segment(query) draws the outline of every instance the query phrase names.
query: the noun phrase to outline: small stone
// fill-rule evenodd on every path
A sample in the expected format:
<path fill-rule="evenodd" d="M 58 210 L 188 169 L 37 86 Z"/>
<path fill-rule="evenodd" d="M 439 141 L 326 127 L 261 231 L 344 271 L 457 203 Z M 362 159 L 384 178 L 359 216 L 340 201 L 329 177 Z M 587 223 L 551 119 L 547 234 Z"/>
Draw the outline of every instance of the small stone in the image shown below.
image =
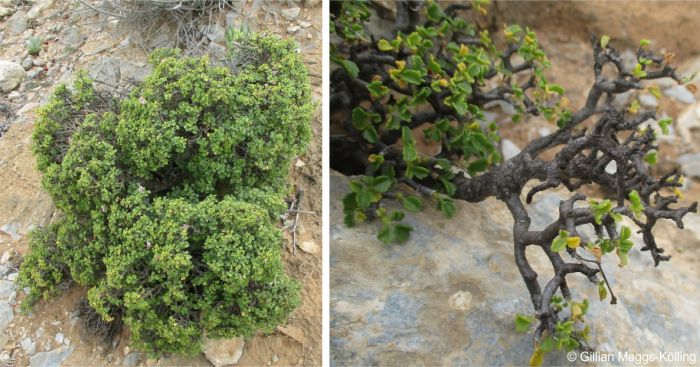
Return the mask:
<path fill-rule="evenodd" d="M 290 20 L 294 20 L 295 19 L 299 16 L 300 12 L 300 8 L 298 7 L 292 7 L 294 8 L 282 9 L 281 12 L 282 16 Z"/>
<path fill-rule="evenodd" d="M 307 39 L 311 39 L 314 37 L 309 33 L 307 33 L 306 37 Z"/>
<path fill-rule="evenodd" d="M 515 156 L 520 153 L 521 150 L 515 143 L 508 139 L 504 139 L 502 142 L 502 151 L 504 159 L 505 160 L 507 160 Z"/>
<path fill-rule="evenodd" d="M 19 115 L 27 114 L 28 113 L 34 110 L 41 105 L 38 103 L 28 103 L 22 107 L 17 113 Z"/>
<path fill-rule="evenodd" d="M 318 247 L 319 247 L 316 242 L 312 241 L 303 241 L 299 244 L 299 248 L 303 251 L 310 254 L 314 254 L 318 251 Z"/>
<path fill-rule="evenodd" d="M 4 17 L 5 16 L 10 15 L 14 12 L 13 11 L 12 9 L 8 7 L 0 6 L 0 17 Z"/>
<path fill-rule="evenodd" d="M 676 85 L 668 89 L 664 90 L 664 94 L 686 104 L 691 104 L 695 102 L 695 99 L 693 95 L 686 87 L 680 85 Z"/>
<path fill-rule="evenodd" d="M 63 344 L 64 338 L 65 338 L 63 333 L 60 332 L 56 334 L 54 338 L 55 341 L 60 344 Z"/>
<path fill-rule="evenodd" d="M 67 346 L 63 346 L 54 350 L 38 353 L 30 358 L 30 367 L 56 367 L 60 366 L 63 361 L 68 358 L 71 353 L 73 349 Z"/>
<path fill-rule="evenodd" d="M 450 297 L 448 301 L 450 308 L 458 310 L 465 311 L 469 309 L 471 304 L 472 296 L 471 292 L 465 291 L 460 291 L 455 293 Z"/>
<path fill-rule="evenodd" d="M 7 29 L 12 35 L 19 35 L 23 33 L 27 29 L 28 25 L 27 18 L 27 14 L 23 11 L 17 11 L 6 21 Z"/>
<path fill-rule="evenodd" d="M 21 66 L 26 70 L 27 70 L 31 69 L 34 64 L 34 63 L 31 57 L 26 57 L 22 62 Z"/>
<path fill-rule="evenodd" d="M 24 295 L 28 295 L 31 291 L 32 290 L 28 287 L 25 287 L 21 290 L 26 294 Z"/>
<path fill-rule="evenodd" d="M 0 299 L 8 299 L 12 292 L 16 290 L 16 286 L 13 282 L 6 280 L 2 279 L 1 281 L 0 279 Z"/>
<path fill-rule="evenodd" d="M 124 366 L 131 367 L 137 366 L 141 360 L 141 354 L 136 352 L 133 352 L 126 355 L 123 362 Z"/>
<path fill-rule="evenodd" d="M 617 165 L 615 160 L 612 160 L 605 168 L 605 172 L 609 174 L 615 174 L 617 170 Z"/>
<path fill-rule="evenodd" d="M 14 313 L 12 308 L 9 303 L 4 301 L 0 301 L 0 333 L 2 333 L 6 328 L 11 323 L 14 318 Z"/>
<path fill-rule="evenodd" d="M 303 28 L 307 28 L 311 27 L 312 23 L 304 21 L 299 21 L 299 25 Z"/>
<path fill-rule="evenodd" d="M 3 254 L 0 258 L 0 264 L 6 264 L 9 262 L 13 255 L 13 250 L 11 249 L 3 252 Z M 9 234 L 15 239 L 11 232 L 8 230 L 4 230 L 5 226 L 1 227 L 0 226 L 0 231 L 4 231 L 4 232 Z"/>
<path fill-rule="evenodd" d="M 70 47 L 77 48 L 83 43 L 83 38 L 80 32 L 80 29 L 76 27 L 70 27 L 65 30 L 62 34 L 61 39 L 61 43 L 65 45 Z"/>
<path fill-rule="evenodd" d="M 46 60 L 40 58 L 36 58 L 38 59 L 33 60 L 33 64 L 36 66 L 44 66 L 46 64 Z"/>
<path fill-rule="evenodd" d="M 24 79 L 26 75 L 25 69 L 19 64 L 14 62 L 8 61 L 0 60 L 0 90 L 5 93 L 9 92 L 16 88 Z"/>
<path fill-rule="evenodd" d="M 203 349 L 205 357 L 216 367 L 219 367 L 238 363 L 243 353 L 244 339 L 240 337 L 229 339 L 210 339 L 205 337 L 203 343 Z"/>
<path fill-rule="evenodd" d="M 34 355 L 36 352 L 36 343 L 31 340 L 31 338 L 26 337 L 21 340 L 20 345 L 21 349 L 30 356 Z"/>
<path fill-rule="evenodd" d="M 678 157 L 677 161 L 681 166 L 681 170 L 686 177 L 696 178 L 700 178 L 700 152 L 695 154 L 688 154 L 682 155 Z"/>
<path fill-rule="evenodd" d="M 8 303 L 13 306 L 16 305 L 16 301 L 17 293 L 16 291 L 13 291 L 8 298 Z"/>
<path fill-rule="evenodd" d="M 551 130 L 548 128 L 544 127 L 539 129 L 538 130 L 538 134 L 542 137 L 546 136 L 550 134 L 551 134 Z"/>
<path fill-rule="evenodd" d="M 300 343 L 304 344 L 305 342 L 305 336 L 303 331 L 301 328 L 294 326 L 289 325 L 287 326 L 278 326 L 277 329 L 280 332 L 286 335 Z"/>
<path fill-rule="evenodd" d="M 123 349 L 123 355 L 125 356 L 129 354 L 130 350 L 131 349 L 127 346 L 126 345 Z"/>
<path fill-rule="evenodd" d="M 217 24 L 207 29 L 206 35 L 209 40 L 213 42 L 220 42 L 224 40 L 225 38 L 225 29 Z"/>
<path fill-rule="evenodd" d="M 8 99 L 11 101 L 16 101 L 21 98 L 21 94 L 17 91 L 13 91 L 8 94 Z"/>
<path fill-rule="evenodd" d="M 321 3 L 321 0 L 304 0 L 304 5 L 308 8 L 313 8 L 317 6 Z"/>
<path fill-rule="evenodd" d="M 650 94 L 643 94 L 639 96 L 639 100 L 642 106 L 647 107 L 654 107 L 658 106 L 658 102 L 655 96 L 654 96 Z"/>
<path fill-rule="evenodd" d="M 17 272 L 16 272 L 9 274 L 6 278 L 12 282 L 15 282 L 19 275 Z"/>
<path fill-rule="evenodd" d="M 306 164 L 301 159 L 297 159 L 297 161 L 295 163 L 295 167 L 300 168 L 305 166 Z"/>
<path fill-rule="evenodd" d="M 279 357 L 275 354 L 273 354 L 272 357 L 272 362 L 273 364 L 278 362 L 279 361 Z"/>
<path fill-rule="evenodd" d="M 234 27 L 236 24 L 236 18 L 237 14 L 234 12 L 228 12 L 225 17 L 225 23 L 227 27 Z"/>
<path fill-rule="evenodd" d="M 287 32 L 290 34 L 294 34 L 300 30 L 300 27 L 295 25 L 293 26 L 291 26 L 287 27 Z"/>

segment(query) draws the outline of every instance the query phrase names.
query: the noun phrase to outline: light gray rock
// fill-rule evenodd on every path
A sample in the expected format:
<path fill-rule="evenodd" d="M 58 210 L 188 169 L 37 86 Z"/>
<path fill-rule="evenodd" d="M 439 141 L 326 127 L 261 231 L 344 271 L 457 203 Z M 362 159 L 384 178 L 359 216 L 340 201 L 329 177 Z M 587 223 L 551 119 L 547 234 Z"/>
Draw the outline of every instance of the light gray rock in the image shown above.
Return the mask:
<path fill-rule="evenodd" d="M 73 348 L 69 346 L 63 346 L 56 349 L 50 351 L 38 353 L 30 358 L 30 367 L 60 367 L 63 361 L 69 357 L 73 350 Z"/>
<path fill-rule="evenodd" d="M 241 337 L 229 339 L 210 339 L 205 337 L 203 341 L 203 351 L 205 356 L 215 367 L 219 367 L 238 363 L 243 353 L 244 339 Z"/>
<path fill-rule="evenodd" d="M 26 30 L 28 25 L 27 22 L 27 13 L 21 10 L 14 13 L 6 22 L 6 26 L 9 33 L 13 35 L 17 35 L 21 34 Z"/>
<path fill-rule="evenodd" d="M 664 94 L 686 104 L 691 104 L 695 102 L 695 99 L 692 93 L 688 89 L 681 85 L 674 85 L 674 86 L 663 91 Z"/>
<path fill-rule="evenodd" d="M 36 354 L 36 342 L 32 341 L 32 339 L 28 337 L 24 337 L 20 342 L 20 346 L 24 351 L 26 353 L 30 356 Z"/>
<path fill-rule="evenodd" d="M 140 353 L 136 352 L 131 352 L 125 356 L 123 362 L 124 366 L 129 367 L 133 367 L 137 366 L 140 362 L 142 357 Z"/>
<path fill-rule="evenodd" d="M 304 5 L 308 8 L 313 8 L 317 6 L 321 3 L 321 0 L 304 0 Z"/>
<path fill-rule="evenodd" d="M 290 20 L 294 20 L 299 16 L 300 12 L 300 8 L 298 7 L 294 7 L 290 8 L 280 10 L 282 16 Z"/>
<path fill-rule="evenodd" d="M 18 271 L 13 273 L 9 274 L 7 277 L 8 280 L 12 282 L 15 282 L 19 275 Z"/>
<path fill-rule="evenodd" d="M 296 33 L 301 29 L 300 26 L 296 25 L 291 26 L 287 27 L 287 33 L 291 34 L 295 34 Z"/>
<path fill-rule="evenodd" d="M 34 2 L 34 4 L 31 9 L 27 12 L 27 17 L 30 19 L 35 19 L 40 17 L 43 11 L 49 7 L 53 4 L 53 0 L 39 0 Z"/>
<path fill-rule="evenodd" d="M 503 139 L 502 144 L 502 152 L 504 160 L 507 160 L 515 156 L 520 153 L 521 149 L 512 141 L 508 139 Z"/>
<path fill-rule="evenodd" d="M 12 8 L 3 6 L 0 6 L 0 17 L 5 17 L 3 16 L 11 15 L 14 11 Z"/>
<path fill-rule="evenodd" d="M 133 81 L 139 83 L 143 82 L 148 75 L 152 72 L 152 67 L 150 64 L 142 63 L 137 63 L 122 59 L 120 59 L 119 62 L 120 78 L 123 80 L 128 80 Z"/>
<path fill-rule="evenodd" d="M 64 30 L 61 36 L 61 43 L 68 46 L 75 48 L 79 47 L 83 42 L 83 36 L 81 33 L 79 28 L 75 27 L 69 27 Z"/>
<path fill-rule="evenodd" d="M 212 42 L 216 42 L 219 43 L 224 41 L 225 39 L 225 29 L 221 26 L 217 24 L 216 24 L 206 29 L 206 34 L 207 38 Z"/>
<path fill-rule="evenodd" d="M 26 72 L 23 67 L 19 64 L 11 61 L 0 60 L 0 90 L 5 93 L 9 92 L 16 88 L 24 79 L 26 75 Z"/>
<path fill-rule="evenodd" d="M 700 153 L 693 154 L 688 154 L 682 155 L 678 157 L 677 161 L 681 166 L 681 170 L 683 174 L 689 177 L 696 178 L 700 178 Z"/>
<path fill-rule="evenodd" d="M 7 301 L 0 300 L 0 335 L 1 335 L 14 318 L 14 314 L 12 308 Z"/>
<path fill-rule="evenodd" d="M 515 313 L 532 314 L 533 310 L 529 295 L 514 262 L 512 236 L 513 219 L 504 203 L 492 198 L 480 203 L 456 202 L 457 209 L 454 218 L 447 219 L 433 209 L 434 203 L 425 203 L 426 211 L 406 215 L 405 222 L 413 227 L 410 239 L 401 245 L 386 245 L 375 239 L 379 227 L 375 222 L 348 229 L 343 223 L 342 199 L 348 192 L 349 178 L 331 173 L 330 228 L 330 365 L 526 365 L 533 351 L 532 335 L 515 332 L 514 321 Z M 633 230 L 634 247 L 630 252 L 630 264 L 621 270 L 614 255 L 603 259 L 603 266 L 618 298 L 618 305 L 598 301 L 596 287 L 580 276 L 567 276 L 574 299 L 590 299 L 590 305 L 586 320 L 591 330 L 589 343 L 598 350 L 613 352 L 647 353 L 651 350 L 697 352 L 700 344 L 700 316 L 696 311 L 700 305 L 700 279 L 695 265 L 700 257 L 700 217 L 691 214 L 686 221 L 688 231 L 675 230 L 672 222 L 660 221 L 655 231 L 657 241 L 674 259 L 655 268 L 648 253 L 639 251 L 642 238 Z M 535 195 L 533 204 L 526 206 L 532 220 L 532 230 L 538 230 L 556 220 L 559 201 L 570 196 L 565 190 L 551 191 Z M 540 249 L 530 246 L 527 255 L 542 285 L 551 275 L 551 265 Z M 544 365 L 571 366 L 588 364 L 567 361 L 565 352 L 546 353 Z M 397 209 L 398 205 L 387 203 L 389 209 Z"/>
<path fill-rule="evenodd" d="M 655 96 L 650 94 L 643 94 L 639 96 L 639 100 L 642 106 L 647 107 L 654 107 L 658 106 L 658 102 Z"/>
<path fill-rule="evenodd" d="M 16 285 L 11 281 L 3 279 L 0 279 L 0 300 L 7 300 L 11 293 L 16 290 Z"/>
<path fill-rule="evenodd" d="M 97 82 L 94 83 L 95 89 L 102 90 L 113 90 L 118 87 L 120 79 L 120 59 L 113 57 L 102 57 L 94 64 L 88 68 L 88 74 Z"/>
<path fill-rule="evenodd" d="M 22 62 L 21 66 L 26 70 L 28 70 L 32 68 L 34 64 L 34 63 L 31 57 L 26 57 Z"/>
<path fill-rule="evenodd" d="M 62 344 L 63 344 L 65 337 L 63 333 L 59 332 L 54 337 L 54 339 L 57 343 Z"/>

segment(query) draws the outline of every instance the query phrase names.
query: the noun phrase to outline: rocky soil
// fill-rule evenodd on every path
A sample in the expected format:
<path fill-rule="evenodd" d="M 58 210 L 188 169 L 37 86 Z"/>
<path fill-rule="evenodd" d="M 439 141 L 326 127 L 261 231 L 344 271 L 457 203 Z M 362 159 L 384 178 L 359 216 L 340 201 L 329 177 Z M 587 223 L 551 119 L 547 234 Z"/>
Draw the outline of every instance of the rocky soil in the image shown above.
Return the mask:
<path fill-rule="evenodd" d="M 299 250 L 292 254 L 291 245 L 286 247 L 284 257 L 288 272 L 302 283 L 302 304 L 278 330 L 270 335 L 260 335 L 246 341 L 206 342 L 206 353 L 194 358 L 164 357 L 156 360 L 130 349 L 128 329 L 106 344 L 83 334 L 74 310 L 86 291 L 76 286 L 68 287 L 62 296 L 38 304 L 28 315 L 21 313 L 18 306 L 26 293 L 14 284 L 22 256 L 27 250 L 27 234 L 32 228 L 48 224 L 57 215 L 48 196 L 41 188 L 41 177 L 34 167 L 34 159 L 29 149 L 35 109 L 43 103 L 56 83 L 69 79 L 76 70 L 86 69 L 101 87 L 123 92 L 133 83 L 142 80 L 150 71 L 146 64 L 146 48 L 157 45 L 172 45 L 174 41 L 172 31 L 165 27 L 145 40 L 137 36 L 140 31 L 72 1 L 35 0 L 31 1 L 0 0 L 0 347 L 0 365 L 33 366 L 86 365 L 205 366 L 237 363 L 244 366 L 277 365 L 321 365 L 321 122 L 320 115 L 321 87 L 321 9 L 318 1 L 279 2 L 258 0 L 238 2 L 235 7 L 213 13 L 199 45 L 214 58 L 224 49 L 223 33 L 226 27 L 246 27 L 255 31 L 268 32 L 296 39 L 310 71 L 315 98 L 319 103 L 319 112 L 313 122 L 314 139 L 307 153 L 292 162 L 291 181 L 305 193 L 300 209 L 317 213 L 300 215 L 297 233 Z M 40 37 L 40 51 L 35 55 L 29 55 L 27 42 L 33 37 Z M 92 1 L 92 5 L 101 6 L 110 2 Z"/>
<path fill-rule="evenodd" d="M 376 239 L 377 225 L 371 224 L 349 229 L 343 223 L 341 199 L 348 190 L 348 178 L 336 173 L 331 175 L 331 228 L 330 263 L 331 365 L 526 365 L 533 348 L 531 336 L 514 332 L 514 313 L 531 313 L 532 306 L 526 289 L 513 260 L 512 218 L 504 204 L 494 199 L 475 204 L 459 202 L 455 218 L 447 219 L 432 209 L 406 217 L 414 229 L 410 241 L 401 245 L 384 245 Z M 584 278 L 570 284 L 577 298 L 588 297 L 591 301 L 589 317 L 592 344 L 603 352 L 655 353 L 676 351 L 700 355 L 700 317 L 696 311 L 700 301 L 700 215 L 690 214 L 685 221 L 686 230 L 679 230 L 670 222 L 659 223 L 654 232 L 658 241 L 674 258 L 655 269 L 649 255 L 633 249 L 630 253 L 630 265 L 621 270 L 613 260 L 606 267 L 620 302 L 615 306 L 597 300 L 595 289 Z M 632 60 L 640 38 L 650 39 L 653 45 L 676 53 L 676 63 L 685 75 L 700 70 L 700 42 L 696 37 L 700 9 L 681 2 L 562 2 L 499 2 L 491 7 L 488 18 L 478 20 L 485 26 L 494 25 L 499 33 L 503 24 L 517 23 L 533 28 L 553 65 L 547 77 L 565 88 L 574 108 L 582 105 L 592 82 L 590 34 L 610 35 L 612 45 L 623 51 L 625 59 Z M 685 89 L 660 80 L 660 100 L 647 91 L 623 96 L 615 102 L 621 105 L 638 98 L 644 108 L 658 108 L 658 114 L 676 118 L 670 135 L 660 137 L 659 172 L 680 168 L 690 178 L 684 188 L 685 202 L 700 201 L 700 105 L 697 96 Z M 495 104 L 488 107 L 487 116 L 501 125 L 501 149 L 506 157 L 516 154 L 530 141 L 557 128 L 541 118 L 532 118 L 513 126 L 507 106 Z M 570 196 L 564 189 L 543 194 L 528 207 L 535 228 L 553 220 L 560 199 Z M 550 266 L 542 253 L 527 253 L 542 280 L 551 276 Z M 577 365 L 566 360 L 566 353 L 551 353 L 545 360 L 546 365 Z M 593 198 L 602 196 L 595 187 L 584 192 Z M 650 365 L 672 365 L 658 362 Z"/>

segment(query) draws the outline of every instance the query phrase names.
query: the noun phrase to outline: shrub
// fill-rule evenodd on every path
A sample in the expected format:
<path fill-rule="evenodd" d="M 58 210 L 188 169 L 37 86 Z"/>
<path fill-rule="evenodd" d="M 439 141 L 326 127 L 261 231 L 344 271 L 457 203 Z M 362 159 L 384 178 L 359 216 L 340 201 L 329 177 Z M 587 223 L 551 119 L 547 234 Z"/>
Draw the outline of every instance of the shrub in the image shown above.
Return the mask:
<path fill-rule="evenodd" d="M 617 302 L 600 261 L 603 256 L 618 256 L 622 268 L 632 247 L 631 228 L 620 223 L 624 215 L 637 226 L 645 241 L 641 251 L 648 251 L 656 265 L 670 259 L 656 243 L 652 230 L 659 219 L 671 219 L 682 229 L 684 215 L 697 210 L 697 203 L 680 207 L 682 176 L 672 171 L 657 179 L 648 168 L 656 162 L 656 135 L 666 131 L 671 119 L 656 119 L 654 111 L 643 111 L 636 99 L 622 111 L 612 105 L 614 95 L 644 88 L 659 95 L 651 80 L 668 77 L 684 85 L 689 79 L 680 77 L 671 65 L 672 53 L 658 53 L 647 40 L 642 40 L 637 51 L 637 62 L 633 69 L 626 68 L 608 36 L 592 38 L 595 78 L 584 106 L 573 111 L 562 87 L 547 80 L 544 71 L 551 65 L 532 30 L 515 25 L 506 26 L 500 39 L 461 18 L 458 13 L 467 10 L 485 11 L 485 1 L 450 5 L 443 8 L 434 1 L 421 5 L 406 1 L 396 3 L 396 26 L 389 40 L 366 34 L 363 23 L 372 18 L 366 1 L 332 3 L 332 31 L 339 37 L 331 47 L 331 59 L 338 67 L 331 75 L 331 108 L 344 131 L 331 140 L 331 165 L 363 176 L 351 182 L 351 193 L 343 199 L 345 222 L 349 227 L 376 218 L 381 222 L 377 237 L 384 242 L 403 242 L 409 238 L 412 228 L 403 222 L 404 211 L 414 212 L 432 204 L 448 218 L 456 211 L 454 200 L 477 202 L 493 196 L 504 202 L 512 213 L 515 261 L 533 302 L 534 316 L 517 315 L 516 328 L 526 332 L 537 317 L 532 364 L 541 364 L 544 353 L 555 349 L 587 348 L 588 327 L 583 322 L 590 301 L 573 299 L 565 277 L 578 274 L 587 278 L 598 289 L 601 301 L 609 297 L 613 305 Z M 497 126 L 486 118 L 482 106 L 495 100 L 512 105 L 516 112 L 511 118 L 515 124 L 527 116 L 541 116 L 557 126 L 555 132 L 530 142 L 518 155 L 504 161 L 496 148 L 499 138 Z M 601 187 L 606 199 L 574 207 L 574 203 L 584 200 L 584 194 L 575 193 L 557 207 L 559 218 L 541 231 L 531 230 L 527 207 L 537 193 L 563 185 L 572 192 L 592 183 Z M 527 246 L 540 246 L 552 264 L 555 275 L 542 288 L 524 252 Z M 589 224 L 596 229 L 596 238 L 586 238 L 578 229 Z M 385 200 L 398 200 L 405 210 L 392 210 L 385 206 Z M 438 147 L 430 150 L 419 148 L 418 139 Z M 612 161 L 618 165 L 613 175 L 603 169 Z M 536 179 L 540 183 L 524 193 L 528 181 Z M 639 127 L 650 119 L 656 120 L 651 128 Z M 544 152 L 555 153 L 553 160 L 543 157 Z"/>
<path fill-rule="evenodd" d="M 28 38 L 26 42 L 26 46 L 27 50 L 30 55 L 37 55 L 41 52 L 43 40 L 38 36 L 32 36 Z"/>
<path fill-rule="evenodd" d="M 299 285 L 285 274 L 280 251 L 282 236 L 276 222 L 285 209 L 286 183 L 290 158 L 303 152 L 310 138 L 309 121 L 314 110 L 307 73 L 293 43 L 272 37 L 231 32 L 230 37 L 241 47 L 257 51 L 256 63 L 238 66 L 235 73 L 228 67 L 212 65 L 207 58 L 182 57 L 178 50 L 158 50 L 149 57 L 154 72 L 124 100 L 116 101 L 95 91 L 86 73 L 79 73 L 71 87 L 59 84 L 38 116 L 32 146 L 45 187 L 62 213 L 60 219 L 46 228 L 33 231 L 18 283 L 32 289 L 23 307 L 56 293 L 59 285 L 71 281 L 88 287 L 88 304 L 107 322 L 120 321 L 130 328 L 134 347 L 157 355 L 166 352 L 193 354 L 199 352 L 202 333 L 215 337 L 251 336 L 258 331 L 270 332 L 299 304 Z"/>

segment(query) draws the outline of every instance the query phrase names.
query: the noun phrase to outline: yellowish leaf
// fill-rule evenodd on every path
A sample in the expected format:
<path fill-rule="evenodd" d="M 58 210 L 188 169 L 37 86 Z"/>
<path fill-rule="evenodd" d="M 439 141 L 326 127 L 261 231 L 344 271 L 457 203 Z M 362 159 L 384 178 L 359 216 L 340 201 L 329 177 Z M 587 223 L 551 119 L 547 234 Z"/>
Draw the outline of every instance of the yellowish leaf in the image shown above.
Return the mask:
<path fill-rule="evenodd" d="M 528 364 L 532 367 L 536 367 L 541 366 L 543 362 L 544 354 L 541 349 L 538 346 L 533 352 L 533 353 Z"/>
<path fill-rule="evenodd" d="M 568 237 L 566 241 L 567 243 L 567 247 L 574 249 L 578 247 L 580 245 L 581 239 L 580 237 L 576 236 L 574 237 Z"/>

